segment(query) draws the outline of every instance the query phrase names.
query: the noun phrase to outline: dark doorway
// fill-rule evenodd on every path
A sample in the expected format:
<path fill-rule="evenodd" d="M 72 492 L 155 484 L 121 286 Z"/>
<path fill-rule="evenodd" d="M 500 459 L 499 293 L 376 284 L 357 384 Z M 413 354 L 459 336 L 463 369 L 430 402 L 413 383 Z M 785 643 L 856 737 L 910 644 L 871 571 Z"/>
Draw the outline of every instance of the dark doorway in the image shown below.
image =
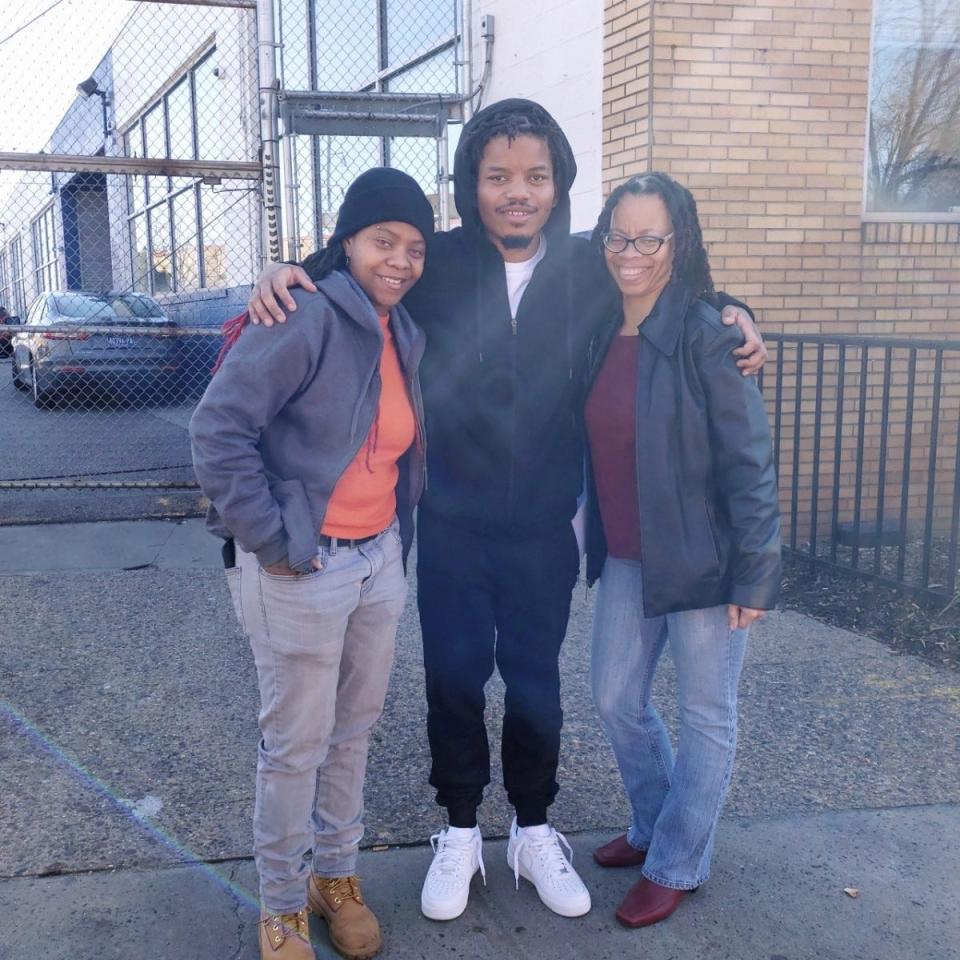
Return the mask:
<path fill-rule="evenodd" d="M 112 258 L 108 201 L 105 175 L 98 173 L 77 173 L 61 190 L 64 237 L 64 251 L 67 287 L 73 290 L 111 290 L 113 285 Z"/>

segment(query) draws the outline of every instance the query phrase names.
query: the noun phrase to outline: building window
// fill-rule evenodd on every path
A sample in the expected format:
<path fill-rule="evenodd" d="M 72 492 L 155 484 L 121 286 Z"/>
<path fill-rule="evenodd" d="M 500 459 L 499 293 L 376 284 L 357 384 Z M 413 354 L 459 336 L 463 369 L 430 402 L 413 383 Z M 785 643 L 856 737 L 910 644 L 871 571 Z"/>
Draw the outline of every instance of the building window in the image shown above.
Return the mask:
<path fill-rule="evenodd" d="M 10 282 L 7 260 L 7 254 L 6 250 L 0 250 L 0 306 L 14 314 L 17 312 L 12 309 L 12 286 Z"/>
<path fill-rule="evenodd" d="M 131 255 L 134 288 L 159 294 L 227 285 L 226 256 L 222 238 L 213 242 L 203 237 L 221 238 L 224 231 L 212 224 L 207 228 L 202 215 L 215 210 L 220 217 L 230 205 L 210 199 L 214 191 L 193 177 L 131 177 L 129 192 Z M 215 49 L 211 49 L 190 71 L 126 131 L 124 141 L 126 156 L 136 157 L 215 160 L 237 159 L 243 156 L 243 132 L 238 124 L 224 124 L 216 69 Z"/>
<path fill-rule="evenodd" d="M 960 216 L 960 7 L 955 0 L 875 0 L 871 74 L 866 207 L 867 215 L 931 218 Z"/>
<path fill-rule="evenodd" d="M 456 90 L 456 71 L 451 40 L 455 38 L 457 27 L 457 3 L 453 0 L 424 0 L 413 5 L 410 0 L 385 0 L 386 15 L 385 42 L 387 56 L 386 67 L 403 68 L 405 73 L 417 69 L 419 76 L 418 89 L 409 92 L 452 92 Z M 444 45 L 444 51 L 417 63 L 425 52 Z M 405 85 L 409 88 L 414 84 L 409 82 Z M 392 83 L 390 89 L 396 89 Z"/>
<path fill-rule="evenodd" d="M 52 204 L 31 223 L 35 280 L 35 291 L 39 293 L 56 289 L 59 285 L 59 268 L 54 205 Z"/>
<path fill-rule="evenodd" d="M 17 235 L 10 244 L 10 265 L 12 290 L 10 312 L 15 315 L 26 316 L 26 294 L 24 281 L 21 238 Z"/>

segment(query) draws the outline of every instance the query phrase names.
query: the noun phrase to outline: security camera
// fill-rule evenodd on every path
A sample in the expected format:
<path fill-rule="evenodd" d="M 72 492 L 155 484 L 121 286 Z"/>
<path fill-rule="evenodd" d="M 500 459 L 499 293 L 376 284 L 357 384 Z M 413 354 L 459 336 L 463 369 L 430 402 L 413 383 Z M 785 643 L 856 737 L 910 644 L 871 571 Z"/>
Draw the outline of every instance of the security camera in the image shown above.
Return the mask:
<path fill-rule="evenodd" d="M 90 77 L 78 84 L 76 88 L 78 93 L 86 97 L 88 97 L 101 92 L 97 81 L 94 77 Z"/>

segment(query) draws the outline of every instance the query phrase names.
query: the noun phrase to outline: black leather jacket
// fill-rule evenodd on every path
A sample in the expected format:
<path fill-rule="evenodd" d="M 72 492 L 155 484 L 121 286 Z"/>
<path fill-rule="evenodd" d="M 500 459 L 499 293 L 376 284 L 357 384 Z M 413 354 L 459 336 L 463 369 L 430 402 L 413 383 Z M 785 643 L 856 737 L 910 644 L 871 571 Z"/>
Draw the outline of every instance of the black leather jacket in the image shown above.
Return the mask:
<path fill-rule="evenodd" d="M 637 397 L 637 469 L 645 614 L 649 617 L 680 610 L 705 608 L 728 603 L 759 609 L 772 609 L 778 592 L 780 577 L 779 507 L 768 421 L 755 378 L 741 375 L 730 352 L 742 338 L 738 328 L 723 326 L 718 312 L 702 300 L 693 300 L 677 281 L 671 281 L 640 328 Z M 592 470 L 587 458 L 587 579 L 592 584 L 601 574 L 607 551 Z M 593 339 L 587 385 L 594 382 L 607 351 L 623 320 L 619 314 Z"/>

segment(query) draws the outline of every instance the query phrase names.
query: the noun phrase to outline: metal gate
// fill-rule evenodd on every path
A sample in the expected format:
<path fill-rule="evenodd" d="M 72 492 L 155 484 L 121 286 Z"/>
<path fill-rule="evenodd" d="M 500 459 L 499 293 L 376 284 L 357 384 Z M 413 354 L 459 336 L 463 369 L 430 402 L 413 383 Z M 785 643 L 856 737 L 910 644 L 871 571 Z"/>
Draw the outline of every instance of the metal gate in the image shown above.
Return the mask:
<path fill-rule="evenodd" d="M 449 223 L 448 125 L 464 115 L 466 61 L 460 2 L 456 0 L 81 0 L 22 14 L 0 38 L 6 71 L 17 76 L 17 97 L 5 97 L 0 116 L 0 523 L 197 514 L 203 508 L 192 471 L 186 425 L 221 346 L 221 323 L 244 309 L 255 276 L 266 259 L 302 259 L 329 236 L 344 190 L 359 172 L 375 164 L 395 164 L 415 176 L 434 202 L 440 224 Z"/>

